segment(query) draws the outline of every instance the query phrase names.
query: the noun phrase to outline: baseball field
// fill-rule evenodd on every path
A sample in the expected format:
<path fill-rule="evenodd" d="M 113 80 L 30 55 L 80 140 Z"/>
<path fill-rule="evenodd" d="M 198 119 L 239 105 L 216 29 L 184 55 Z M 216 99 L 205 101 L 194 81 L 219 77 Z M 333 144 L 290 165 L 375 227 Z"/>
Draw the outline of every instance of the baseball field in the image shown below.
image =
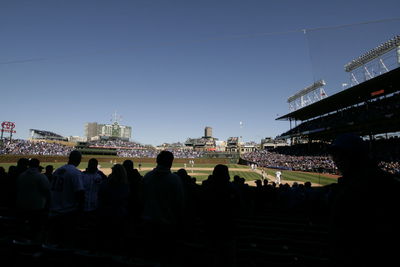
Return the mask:
<path fill-rule="evenodd" d="M 246 179 L 246 183 L 250 185 L 255 185 L 255 180 L 262 179 L 262 169 L 260 168 L 253 170 L 248 166 L 231 163 L 229 160 L 202 159 L 176 159 L 172 167 L 172 172 L 182 168 L 186 169 L 189 175 L 196 178 L 198 183 L 204 180 L 211 174 L 214 167 L 218 164 L 226 164 L 229 168 L 231 179 L 236 175 Z M 308 181 L 312 183 L 313 186 L 321 186 L 337 182 L 337 176 L 328 174 L 291 171 L 282 171 L 281 182 L 291 184 L 294 182 L 303 183 Z M 111 167 L 115 164 L 121 164 L 126 158 L 113 157 L 95 156 L 99 161 L 99 169 L 101 170 L 107 175 L 111 173 Z M 155 159 L 130 159 L 134 161 L 135 167 L 143 175 L 154 168 L 156 166 Z M 41 166 L 53 165 L 54 169 L 55 169 L 63 165 L 67 162 L 67 157 L 56 157 L 36 156 L 41 162 Z M 16 165 L 18 158 L 0 156 L 0 166 L 4 167 L 7 172 L 9 166 Z M 270 181 L 275 181 L 275 174 L 276 170 L 272 169 L 264 168 L 264 177 Z M 87 163 L 90 157 L 84 156 L 78 168 L 84 171 L 87 166 Z M 195 161 L 193 165 L 189 163 L 191 160 Z"/>

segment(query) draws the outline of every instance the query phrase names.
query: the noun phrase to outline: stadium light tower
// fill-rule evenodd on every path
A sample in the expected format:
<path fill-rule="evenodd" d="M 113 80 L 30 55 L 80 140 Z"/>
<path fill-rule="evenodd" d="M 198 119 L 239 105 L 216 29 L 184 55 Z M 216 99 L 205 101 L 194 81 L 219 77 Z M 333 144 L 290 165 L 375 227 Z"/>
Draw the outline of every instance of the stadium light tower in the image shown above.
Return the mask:
<path fill-rule="evenodd" d="M 289 109 L 291 112 L 302 108 L 308 105 L 321 100 L 327 97 L 327 95 L 323 87 L 327 84 L 325 82 L 324 80 L 320 80 L 301 90 L 295 94 L 289 97 L 287 101 L 289 105 Z"/>
<path fill-rule="evenodd" d="M 350 74 L 351 85 L 356 85 L 360 83 L 380 75 L 392 69 L 396 68 L 400 66 L 400 35 L 398 35 L 393 38 L 381 44 L 369 51 L 355 59 L 344 65 L 344 70 Z"/>

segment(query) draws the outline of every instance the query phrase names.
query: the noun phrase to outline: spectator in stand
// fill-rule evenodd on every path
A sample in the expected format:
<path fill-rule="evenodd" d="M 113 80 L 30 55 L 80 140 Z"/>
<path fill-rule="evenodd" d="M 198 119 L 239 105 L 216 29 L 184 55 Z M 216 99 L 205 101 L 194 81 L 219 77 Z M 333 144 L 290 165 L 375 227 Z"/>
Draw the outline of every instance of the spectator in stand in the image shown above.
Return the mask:
<path fill-rule="evenodd" d="M 8 205 L 8 201 L 9 183 L 8 175 L 7 173 L 3 167 L 0 167 L 0 208 L 5 209 L 6 209 Z"/>
<path fill-rule="evenodd" d="M 168 262 L 176 256 L 175 246 L 175 242 L 180 234 L 181 228 L 182 218 L 184 210 L 184 190 L 180 177 L 170 171 L 174 158 L 173 154 L 168 151 L 161 151 L 157 157 L 157 167 L 144 176 L 144 204 L 143 219 L 145 224 L 147 237 L 151 244 L 157 244 L 152 252 L 159 260 Z"/>
<path fill-rule="evenodd" d="M 390 266 L 397 260 L 398 254 L 396 243 L 400 237 L 398 210 L 398 203 L 400 203 L 400 188 L 399 181 L 389 174 L 382 171 L 369 156 L 368 147 L 362 139 L 352 134 L 345 134 L 338 137 L 332 144 L 331 152 L 335 162 L 343 176 L 332 210 L 331 223 L 331 238 L 333 266 L 364 266 L 375 265 Z"/>
<path fill-rule="evenodd" d="M 76 167 L 80 164 L 82 156 L 80 152 L 75 150 L 70 153 L 68 163 L 55 171 L 53 175 L 53 180 L 51 184 L 51 190 L 52 196 L 50 214 L 52 221 L 53 238 L 56 243 L 60 245 L 69 247 L 74 245 L 73 243 L 75 236 L 75 232 L 79 217 L 82 213 L 84 205 L 84 199 L 85 193 L 82 181 L 82 172 Z"/>
<path fill-rule="evenodd" d="M 34 158 L 29 161 L 29 168 L 18 177 L 16 185 L 17 193 L 16 205 L 18 217 L 23 228 L 26 220 L 29 226 L 29 229 L 27 234 L 29 238 L 37 242 L 43 242 L 43 232 L 46 219 L 47 219 L 49 206 L 51 197 L 50 192 L 50 185 L 47 177 L 39 172 L 40 161 Z"/>
<path fill-rule="evenodd" d="M 185 205 L 184 208 L 183 225 L 185 233 L 185 237 L 189 238 L 192 236 L 196 222 L 199 204 L 199 190 L 198 186 L 192 178 L 192 177 L 188 175 L 187 171 L 184 169 L 180 169 L 175 173 L 180 177 L 184 190 Z"/>
<path fill-rule="evenodd" d="M 127 228 L 127 221 L 129 213 L 129 209 L 130 188 L 125 168 L 120 164 L 115 164 L 112 168 L 112 172 L 109 176 L 106 182 L 105 182 L 100 185 L 98 197 L 98 222 L 100 226 L 98 236 L 103 239 L 98 242 L 102 249 L 117 251 L 121 248 L 122 237 L 126 234 Z"/>
<path fill-rule="evenodd" d="M 86 169 L 82 174 L 82 181 L 85 193 L 85 199 L 84 210 L 87 215 L 91 217 L 90 213 L 92 213 L 97 210 L 98 204 L 98 193 L 100 185 L 107 177 L 98 169 L 98 162 L 96 158 L 92 158 L 88 161 L 88 165 Z"/>
<path fill-rule="evenodd" d="M 46 177 L 47 177 L 49 182 L 51 183 L 53 178 L 53 173 L 54 169 L 53 165 L 47 165 L 45 168 L 45 173 L 44 173 Z"/>
<path fill-rule="evenodd" d="M 131 218 L 134 224 L 136 224 L 140 221 L 140 217 L 142 213 L 143 209 L 143 178 L 140 174 L 138 170 L 134 168 L 134 164 L 132 160 L 125 160 L 122 164 L 126 171 L 127 175 L 128 182 L 130 186 L 130 192 L 129 207 Z"/>
<path fill-rule="evenodd" d="M 8 201 L 8 205 L 7 205 L 10 209 L 11 210 L 15 209 L 16 205 L 16 201 L 17 195 L 16 197 L 17 192 L 16 190 L 17 184 L 17 180 L 18 176 L 27 170 L 29 165 L 29 159 L 25 158 L 20 158 L 17 162 L 17 166 L 10 166 L 8 173 L 8 195 L 7 197 Z"/>
<path fill-rule="evenodd" d="M 219 164 L 214 167 L 212 175 L 204 190 L 203 208 L 206 233 L 215 252 L 214 259 L 212 265 L 215 266 L 234 266 L 236 261 L 235 256 L 236 245 L 235 242 L 235 235 L 236 231 L 235 224 L 235 218 L 239 213 L 241 206 L 240 194 L 230 182 L 230 177 L 228 167 L 225 165 Z"/>

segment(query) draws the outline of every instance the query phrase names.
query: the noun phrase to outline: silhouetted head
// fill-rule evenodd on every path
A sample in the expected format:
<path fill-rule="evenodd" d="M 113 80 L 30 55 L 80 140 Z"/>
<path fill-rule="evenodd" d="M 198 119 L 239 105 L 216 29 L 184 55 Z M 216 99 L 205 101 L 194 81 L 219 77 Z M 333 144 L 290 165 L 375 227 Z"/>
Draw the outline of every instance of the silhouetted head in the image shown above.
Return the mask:
<path fill-rule="evenodd" d="M 28 168 L 29 164 L 29 159 L 25 158 L 20 158 L 17 162 L 17 167 L 20 172 L 24 171 Z"/>
<path fill-rule="evenodd" d="M 75 150 L 70 153 L 69 158 L 68 164 L 71 164 L 77 167 L 77 165 L 78 167 L 81 161 L 82 157 L 82 156 L 81 152 L 80 152 L 76 150 Z"/>
<path fill-rule="evenodd" d="M 174 158 L 173 153 L 169 151 L 162 151 L 158 154 L 157 159 L 157 165 L 162 166 L 167 168 L 171 168 Z"/>
<path fill-rule="evenodd" d="M 369 157 L 368 148 L 367 144 L 358 136 L 354 134 L 350 133 L 346 133 L 338 136 L 332 143 L 329 149 L 331 155 L 333 160 L 341 173 L 346 174 L 356 171 L 358 171 L 361 165 L 367 165 L 372 162 Z M 367 167 L 372 167 L 370 166 L 364 166 Z"/>
<path fill-rule="evenodd" d="M 214 181 L 219 182 L 229 182 L 230 178 L 228 167 L 225 165 L 219 164 L 215 166 L 213 172 L 213 177 Z"/>
<path fill-rule="evenodd" d="M 4 177 L 6 175 L 6 171 L 5 171 L 4 167 L 0 166 L 0 177 Z"/>
<path fill-rule="evenodd" d="M 32 168 L 39 168 L 40 164 L 40 162 L 37 158 L 33 158 L 29 160 L 29 167 Z"/>
<path fill-rule="evenodd" d="M 88 164 L 87 171 L 92 172 L 96 172 L 98 167 L 98 160 L 94 158 L 91 158 L 88 162 Z"/>
<path fill-rule="evenodd" d="M 182 177 L 183 178 L 188 176 L 187 171 L 184 169 L 182 168 L 180 169 L 176 172 L 178 176 Z"/>
<path fill-rule="evenodd" d="M 109 177 L 111 179 L 110 182 L 110 183 L 115 184 L 128 184 L 128 180 L 126 171 L 124 167 L 120 164 L 115 164 L 112 168 L 112 172 Z"/>
<path fill-rule="evenodd" d="M 53 165 L 47 165 L 45 168 L 45 173 L 48 174 L 52 174 L 54 170 L 54 169 Z"/>
<path fill-rule="evenodd" d="M 134 164 L 132 160 L 125 160 L 122 165 L 123 165 L 126 170 L 128 171 L 134 169 Z"/>

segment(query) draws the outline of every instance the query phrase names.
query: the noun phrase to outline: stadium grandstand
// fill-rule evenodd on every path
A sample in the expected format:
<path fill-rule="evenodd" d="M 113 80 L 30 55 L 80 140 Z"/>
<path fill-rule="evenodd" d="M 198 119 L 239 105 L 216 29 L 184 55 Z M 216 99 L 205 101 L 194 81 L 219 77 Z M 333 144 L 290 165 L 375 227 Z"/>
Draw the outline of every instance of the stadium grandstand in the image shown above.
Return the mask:
<path fill-rule="evenodd" d="M 371 140 L 375 134 L 383 134 L 400 131 L 399 103 L 400 97 L 400 69 L 398 68 L 357 85 L 300 109 L 278 118 L 277 120 L 301 121 L 302 123 L 279 136 L 278 138 L 287 139 L 331 140 L 338 134 L 346 132 L 356 132 L 363 136 L 369 136 Z"/>
<path fill-rule="evenodd" d="M 271 146 L 263 146 L 261 150 L 241 155 L 245 163 L 256 163 L 260 166 L 281 169 L 317 172 L 323 172 L 337 174 L 337 169 L 327 152 L 327 147 L 336 136 L 345 133 L 356 133 L 368 141 L 370 150 L 382 169 L 394 174 L 400 173 L 400 60 L 400 37 L 398 36 L 344 65 L 345 71 L 350 73 L 351 87 L 332 95 L 328 97 L 323 88 L 327 83 L 321 80 L 303 89 L 288 99 L 290 113 L 279 117 L 275 120 L 284 120 L 290 122 L 290 129 L 278 136 L 275 140 L 290 141 L 290 146 L 275 147 Z M 384 59 L 394 59 L 386 55 L 394 50 L 397 52 L 397 63 L 390 62 L 385 64 Z"/>
<path fill-rule="evenodd" d="M 63 141 L 67 141 L 67 138 L 55 133 L 50 131 L 34 129 L 29 129 L 31 141 L 32 140 L 46 140 Z"/>
<path fill-rule="evenodd" d="M 357 133 L 372 140 L 375 135 L 382 134 L 386 135 L 400 131 L 400 118 L 399 113 L 400 101 L 400 48 L 400 35 L 380 45 L 354 60 L 344 66 L 345 71 L 350 73 L 352 87 L 304 106 L 278 118 L 276 120 L 289 120 L 291 127 L 294 121 L 295 127 L 280 135 L 280 139 L 289 139 L 296 143 L 306 140 L 315 140 L 330 141 L 339 134 L 349 132 Z M 384 63 L 385 55 L 393 51 L 397 51 L 397 63 Z M 292 97 L 288 99 L 289 104 L 294 101 Z"/>

